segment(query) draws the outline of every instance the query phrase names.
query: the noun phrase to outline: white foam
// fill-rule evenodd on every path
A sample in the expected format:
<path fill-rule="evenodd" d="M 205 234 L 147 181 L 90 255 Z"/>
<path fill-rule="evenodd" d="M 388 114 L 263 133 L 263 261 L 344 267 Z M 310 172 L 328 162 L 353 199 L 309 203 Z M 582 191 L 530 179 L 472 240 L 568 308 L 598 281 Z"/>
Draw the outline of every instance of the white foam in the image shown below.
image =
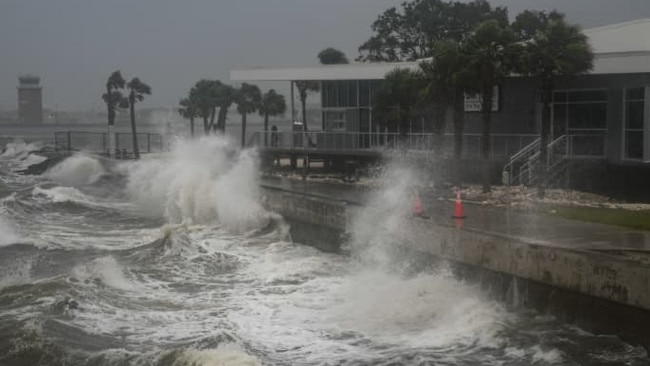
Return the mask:
<path fill-rule="evenodd" d="M 219 223 L 233 231 L 241 232 L 265 226 L 269 220 L 269 215 L 260 205 L 260 193 L 258 183 L 258 170 L 255 152 L 249 150 L 239 151 L 227 139 L 220 137 L 205 137 L 190 141 L 186 140 L 178 141 L 173 147 L 171 153 L 154 159 L 146 159 L 133 163 L 128 163 L 123 168 L 128 174 L 128 192 L 144 212 L 152 215 L 165 217 L 172 223 L 208 224 Z"/>
<path fill-rule="evenodd" d="M 140 291 L 144 288 L 139 284 L 128 279 L 125 274 L 124 268 L 111 256 L 107 256 L 96 259 L 86 264 L 80 265 L 74 268 L 73 273 L 74 276 L 83 281 L 93 281 L 97 280 L 106 285 L 120 290 L 129 291 Z"/>
<path fill-rule="evenodd" d="M 8 263 L 5 267 L 0 269 L 0 288 L 24 284 L 32 282 L 31 274 L 32 264 L 32 260 L 24 257 L 20 257 L 15 259 Z"/>
<path fill-rule="evenodd" d="M 258 366 L 262 363 L 256 358 L 248 354 L 239 346 L 235 344 L 230 343 L 219 345 L 216 349 L 198 350 L 184 350 L 180 356 L 174 361 L 173 365 L 178 366 Z"/>
<path fill-rule="evenodd" d="M 0 246 L 4 246 L 14 244 L 18 242 L 22 238 L 18 234 L 13 224 L 9 222 L 9 220 L 0 215 Z"/>
<path fill-rule="evenodd" d="M 533 364 L 548 364 L 552 365 L 561 364 L 563 361 L 562 353 L 556 349 L 543 350 L 540 346 L 535 346 L 530 349 L 534 352 L 532 356 L 532 360 Z"/>
<path fill-rule="evenodd" d="M 26 143 L 23 141 L 18 141 L 12 142 L 6 144 L 4 152 L 0 157 L 6 158 L 9 157 L 14 157 L 28 154 L 33 151 L 39 150 L 40 148 L 39 144 L 35 143 Z"/>
<path fill-rule="evenodd" d="M 37 197 L 41 196 L 52 202 L 58 203 L 65 202 L 76 202 L 86 204 L 90 204 L 95 203 L 93 199 L 77 189 L 73 187 L 56 186 L 51 188 L 43 188 L 36 186 L 32 191 L 32 196 Z"/>
<path fill-rule="evenodd" d="M 60 184 L 72 186 L 87 185 L 95 183 L 101 177 L 107 173 L 101 164 L 97 159 L 81 154 L 76 154 L 67 158 L 44 173 L 44 176 Z"/>

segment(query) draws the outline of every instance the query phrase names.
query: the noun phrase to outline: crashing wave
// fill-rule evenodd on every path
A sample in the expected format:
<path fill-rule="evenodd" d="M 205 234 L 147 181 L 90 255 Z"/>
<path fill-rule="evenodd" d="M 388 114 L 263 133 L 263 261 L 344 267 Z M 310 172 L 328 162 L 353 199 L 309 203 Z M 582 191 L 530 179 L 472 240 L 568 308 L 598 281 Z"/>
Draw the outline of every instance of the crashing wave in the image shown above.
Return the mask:
<path fill-rule="evenodd" d="M 239 150 L 231 144 L 229 140 L 219 137 L 204 138 L 188 141 L 180 141 L 175 144 L 170 154 L 123 165 L 128 177 L 127 191 L 144 213 L 164 217 L 171 223 L 208 224 L 218 223 L 235 232 L 244 232 L 266 226 L 270 219 L 268 212 L 260 205 L 261 195 L 258 182 L 259 174 L 256 154 L 250 150 Z"/>
<path fill-rule="evenodd" d="M 97 159 L 81 154 L 76 154 L 69 157 L 56 165 L 45 172 L 44 176 L 60 184 L 71 186 L 89 185 L 96 182 L 107 173 L 103 166 Z"/>

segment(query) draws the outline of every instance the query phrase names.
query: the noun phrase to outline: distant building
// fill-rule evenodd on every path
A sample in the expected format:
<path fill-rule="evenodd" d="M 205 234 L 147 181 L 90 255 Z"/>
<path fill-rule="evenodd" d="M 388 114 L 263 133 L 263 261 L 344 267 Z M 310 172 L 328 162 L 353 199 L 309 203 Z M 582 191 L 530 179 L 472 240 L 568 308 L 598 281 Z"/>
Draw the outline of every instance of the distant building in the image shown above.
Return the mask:
<path fill-rule="evenodd" d="M 40 84 L 40 79 L 38 76 L 30 75 L 23 75 L 18 78 L 19 84 L 17 88 L 18 92 L 18 118 L 21 123 L 30 124 L 38 124 L 43 123 L 42 90 Z"/>

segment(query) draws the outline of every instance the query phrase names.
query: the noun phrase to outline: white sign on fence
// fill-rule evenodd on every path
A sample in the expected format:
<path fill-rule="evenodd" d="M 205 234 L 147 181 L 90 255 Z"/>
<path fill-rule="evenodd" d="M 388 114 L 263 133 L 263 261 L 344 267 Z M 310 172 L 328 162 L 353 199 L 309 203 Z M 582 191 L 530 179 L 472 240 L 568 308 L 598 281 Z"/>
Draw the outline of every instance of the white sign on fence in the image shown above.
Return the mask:
<path fill-rule="evenodd" d="M 481 98 L 480 94 L 476 94 L 472 95 L 465 94 L 464 107 L 465 112 L 481 112 Z M 499 112 L 499 86 L 494 86 L 492 102 L 492 112 Z"/>

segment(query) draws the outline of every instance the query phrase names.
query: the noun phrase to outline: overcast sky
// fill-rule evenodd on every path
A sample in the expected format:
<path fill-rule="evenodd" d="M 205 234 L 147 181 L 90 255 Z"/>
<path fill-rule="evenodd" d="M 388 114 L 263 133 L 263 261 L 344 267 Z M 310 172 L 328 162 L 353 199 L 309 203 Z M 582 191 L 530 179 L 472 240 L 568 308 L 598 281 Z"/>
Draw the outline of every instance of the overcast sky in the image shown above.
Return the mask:
<path fill-rule="evenodd" d="M 114 70 L 120 69 L 126 77 L 138 76 L 153 87 L 153 95 L 143 103 L 144 107 L 173 107 L 197 79 L 206 77 L 228 81 L 230 69 L 257 66 L 290 66 L 315 64 L 318 51 L 329 46 L 341 49 L 353 60 L 357 55 L 357 47 L 370 36 L 370 23 L 384 10 L 404 0 L 110 0 L 0 0 L 0 109 L 15 109 L 17 76 L 23 73 L 32 73 L 42 76 L 45 108 L 65 110 L 104 108 L 100 99 L 105 78 Z M 650 16 L 650 0 L 492 0 L 493 4 L 508 6 L 511 16 L 525 9 L 558 9 L 566 13 L 571 21 L 589 27 Z"/>

